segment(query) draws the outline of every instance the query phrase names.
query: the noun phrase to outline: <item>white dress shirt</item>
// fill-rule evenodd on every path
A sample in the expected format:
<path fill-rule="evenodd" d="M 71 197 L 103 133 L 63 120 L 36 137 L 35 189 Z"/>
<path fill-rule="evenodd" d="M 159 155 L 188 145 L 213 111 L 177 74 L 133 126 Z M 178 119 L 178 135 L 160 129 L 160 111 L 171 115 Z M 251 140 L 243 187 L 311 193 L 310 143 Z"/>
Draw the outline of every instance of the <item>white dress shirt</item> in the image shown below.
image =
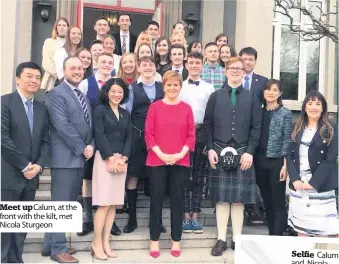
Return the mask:
<path fill-rule="evenodd" d="M 88 89 L 88 79 L 86 79 L 82 81 L 81 82 L 78 87 L 79 90 L 86 95 L 87 95 Z M 98 86 L 101 91 L 102 86 L 99 82 L 100 79 L 99 78 L 97 72 L 94 76 L 96 80 Z M 103 79 L 102 81 L 104 81 Z"/>
<path fill-rule="evenodd" d="M 244 88 L 245 82 L 245 77 L 248 76 L 249 78 L 248 82 L 249 80 L 249 90 L 251 90 L 251 86 L 253 74 L 253 72 L 249 73 L 251 74 L 245 74 L 244 78 L 243 76 L 242 84 Z"/>
<path fill-rule="evenodd" d="M 178 71 L 180 75 L 182 75 L 183 69 L 184 68 L 183 65 L 179 68 L 176 68 L 173 64 L 172 67 L 172 71 Z"/>
<path fill-rule="evenodd" d="M 124 40 L 123 35 L 127 36 L 125 37 L 126 41 L 126 53 L 129 53 L 130 51 L 130 32 L 125 33 L 121 31 L 120 30 L 120 35 L 121 47 L 121 51 L 123 51 L 123 38 Z"/>
<path fill-rule="evenodd" d="M 60 81 L 64 76 L 63 68 L 63 64 L 64 60 L 68 57 L 68 55 L 64 47 L 59 47 L 61 48 L 57 48 L 54 55 L 54 59 L 56 70 L 57 76 Z"/>
<path fill-rule="evenodd" d="M 192 109 L 194 118 L 195 124 L 203 124 L 203 121 L 208 100 L 210 96 L 215 90 L 213 85 L 208 83 L 203 80 L 199 78 L 199 85 L 191 84 L 188 83 L 188 79 L 184 81 L 179 96 L 180 99 L 190 105 Z"/>

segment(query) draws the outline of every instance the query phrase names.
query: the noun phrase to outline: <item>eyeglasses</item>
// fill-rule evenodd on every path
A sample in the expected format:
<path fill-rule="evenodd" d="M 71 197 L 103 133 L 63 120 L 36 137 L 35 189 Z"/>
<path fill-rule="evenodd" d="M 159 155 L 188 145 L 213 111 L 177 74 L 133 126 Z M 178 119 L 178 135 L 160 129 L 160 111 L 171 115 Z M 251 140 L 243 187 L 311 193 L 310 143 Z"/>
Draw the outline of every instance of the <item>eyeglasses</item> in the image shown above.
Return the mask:
<path fill-rule="evenodd" d="M 233 71 L 237 71 L 238 72 L 244 70 L 244 68 L 236 67 L 227 67 L 227 70 Z"/>

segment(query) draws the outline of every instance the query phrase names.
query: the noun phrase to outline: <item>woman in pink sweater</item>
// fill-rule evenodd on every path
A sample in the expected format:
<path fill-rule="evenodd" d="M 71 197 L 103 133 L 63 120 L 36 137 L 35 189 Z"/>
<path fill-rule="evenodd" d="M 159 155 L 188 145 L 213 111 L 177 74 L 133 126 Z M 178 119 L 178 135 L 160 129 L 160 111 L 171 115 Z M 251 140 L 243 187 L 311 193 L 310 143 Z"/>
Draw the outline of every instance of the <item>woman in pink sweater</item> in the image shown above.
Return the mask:
<path fill-rule="evenodd" d="M 171 212 L 171 229 L 172 245 L 171 254 L 176 257 L 180 256 L 180 243 L 182 232 L 182 219 L 184 203 L 184 188 L 189 178 L 190 170 L 190 162 L 189 151 L 194 151 L 195 139 L 195 129 L 193 115 L 191 107 L 187 104 L 181 101 L 178 96 L 181 89 L 183 80 L 179 73 L 172 71 L 167 71 L 163 77 L 164 95 L 164 99 L 156 102 L 151 105 L 147 114 L 145 130 L 145 136 L 148 153 L 146 165 L 150 167 L 151 172 L 150 176 L 151 190 L 150 223 L 150 235 L 151 239 L 150 248 L 150 255 L 155 258 L 159 256 L 159 239 L 161 231 L 162 208 L 165 192 L 167 177 L 169 178 L 170 190 Z"/>

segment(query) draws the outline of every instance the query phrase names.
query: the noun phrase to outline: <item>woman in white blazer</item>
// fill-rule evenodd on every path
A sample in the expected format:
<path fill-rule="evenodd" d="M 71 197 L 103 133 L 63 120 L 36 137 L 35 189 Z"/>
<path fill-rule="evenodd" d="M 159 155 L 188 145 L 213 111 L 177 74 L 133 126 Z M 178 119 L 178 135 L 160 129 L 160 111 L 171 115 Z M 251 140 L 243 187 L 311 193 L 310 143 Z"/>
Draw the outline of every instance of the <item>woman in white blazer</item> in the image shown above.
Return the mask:
<path fill-rule="evenodd" d="M 41 89 L 45 89 L 47 91 L 51 90 L 54 86 L 57 79 L 54 57 L 55 50 L 65 45 L 65 37 L 67 33 L 69 27 L 69 23 L 67 19 L 63 17 L 59 17 L 61 18 L 57 19 L 53 27 L 52 33 L 52 37 L 45 40 L 42 51 L 42 66 L 45 72 L 43 78 L 41 85 Z"/>

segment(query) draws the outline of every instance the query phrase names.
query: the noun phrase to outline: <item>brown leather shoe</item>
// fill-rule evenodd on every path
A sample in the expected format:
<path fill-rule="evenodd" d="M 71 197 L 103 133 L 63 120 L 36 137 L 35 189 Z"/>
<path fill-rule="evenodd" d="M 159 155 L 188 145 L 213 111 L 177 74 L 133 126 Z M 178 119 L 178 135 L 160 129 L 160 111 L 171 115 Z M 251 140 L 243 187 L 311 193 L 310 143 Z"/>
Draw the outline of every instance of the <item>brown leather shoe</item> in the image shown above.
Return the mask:
<path fill-rule="evenodd" d="M 76 249 L 72 248 L 68 248 L 68 249 L 67 253 L 71 255 L 75 254 L 76 253 Z M 51 256 L 51 252 L 49 251 L 50 252 L 44 251 L 42 251 L 41 254 L 41 256 L 46 257 Z"/>
<path fill-rule="evenodd" d="M 59 263 L 79 263 L 79 260 L 75 258 L 69 254 L 67 253 L 62 253 L 56 256 L 51 256 L 51 259 L 58 262 Z"/>

